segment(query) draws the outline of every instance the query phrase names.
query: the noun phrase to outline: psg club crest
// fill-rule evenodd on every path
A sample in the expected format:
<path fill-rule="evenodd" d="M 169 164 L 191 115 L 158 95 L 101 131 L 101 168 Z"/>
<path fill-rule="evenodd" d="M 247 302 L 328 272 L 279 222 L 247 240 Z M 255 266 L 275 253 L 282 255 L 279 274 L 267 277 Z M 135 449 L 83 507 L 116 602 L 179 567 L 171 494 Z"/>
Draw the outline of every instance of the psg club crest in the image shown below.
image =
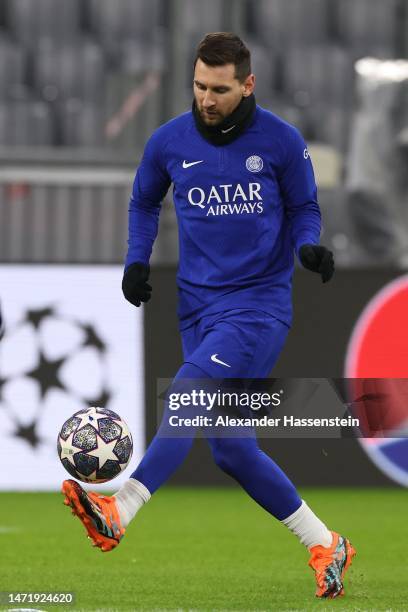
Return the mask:
<path fill-rule="evenodd" d="M 251 172 L 257 173 L 261 171 L 263 168 L 263 162 L 262 158 L 256 155 L 251 155 L 253 156 L 248 157 L 246 161 L 246 168 Z"/>

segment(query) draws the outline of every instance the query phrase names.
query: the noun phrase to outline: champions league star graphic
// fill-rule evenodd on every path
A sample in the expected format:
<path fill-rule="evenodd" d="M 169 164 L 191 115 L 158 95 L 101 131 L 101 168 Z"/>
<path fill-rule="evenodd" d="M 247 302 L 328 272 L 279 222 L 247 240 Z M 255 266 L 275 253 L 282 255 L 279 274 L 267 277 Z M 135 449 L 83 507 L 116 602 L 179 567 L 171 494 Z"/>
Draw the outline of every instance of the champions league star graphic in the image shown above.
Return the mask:
<path fill-rule="evenodd" d="M 11 435 L 25 442 L 32 450 L 46 444 L 55 445 L 55 440 L 49 440 L 41 435 L 41 421 L 61 407 L 67 408 L 72 404 L 72 412 L 90 405 L 107 407 L 111 398 L 111 391 L 107 384 L 107 346 L 94 325 L 78 321 L 74 318 L 60 314 L 55 306 L 51 305 L 41 308 L 27 310 L 19 322 L 10 328 L 4 328 L 1 347 L 0 376 L 0 413 L 3 423 L 7 422 L 11 423 Z M 65 411 L 60 417 L 61 422 L 65 415 Z M 83 376 L 84 370 L 89 376 Z"/>

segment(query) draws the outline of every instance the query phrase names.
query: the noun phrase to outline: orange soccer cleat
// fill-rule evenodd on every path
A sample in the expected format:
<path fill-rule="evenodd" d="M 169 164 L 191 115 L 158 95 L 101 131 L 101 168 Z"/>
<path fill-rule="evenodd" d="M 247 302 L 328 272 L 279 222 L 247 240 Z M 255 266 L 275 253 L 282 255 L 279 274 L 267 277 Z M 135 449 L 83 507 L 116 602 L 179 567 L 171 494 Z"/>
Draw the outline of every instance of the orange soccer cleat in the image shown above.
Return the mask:
<path fill-rule="evenodd" d="M 126 530 L 122 528 L 116 503 L 115 498 L 101 495 L 92 492 L 88 493 L 75 481 L 70 479 L 63 482 L 62 491 L 65 497 L 64 504 L 71 507 L 72 513 L 78 517 L 85 527 L 94 546 L 99 547 L 103 552 L 107 552 L 118 546 Z"/>
<path fill-rule="evenodd" d="M 343 577 L 346 571 L 351 564 L 356 552 L 349 540 L 334 532 L 331 532 L 333 537 L 332 543 L 330 547 L 324 547 L 320 545 L 315 546 L 310 549 L 311 555 L 309 562 L 309 566 L 315 571 L 315 576 L 317 585 L 316 596 L 322 598 L 333 598 L 344 595 Z"/>

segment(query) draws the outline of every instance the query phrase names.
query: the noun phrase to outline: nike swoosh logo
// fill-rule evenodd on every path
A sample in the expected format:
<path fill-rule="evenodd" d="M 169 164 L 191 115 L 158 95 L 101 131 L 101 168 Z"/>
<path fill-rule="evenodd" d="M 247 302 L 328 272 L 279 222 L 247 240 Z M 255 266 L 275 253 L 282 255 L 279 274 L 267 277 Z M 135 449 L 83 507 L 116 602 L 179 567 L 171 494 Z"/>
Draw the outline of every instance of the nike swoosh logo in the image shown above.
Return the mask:
<path fill-rule="evenodd" d="M 231 126 L 230 128 L 223 130 L 220 131 L 224 134 L 229 132 L 237 126 L 235 125 Z"/>
<path fill-rule="evenodd" d="M 227 367 L 231 367 L 230 365 L 218 359 L 217 356 L 219 354 L 214 354 L 212 355 L 211 356 L 211 361 L 212 361 L 216 363 Z"/>
<path fill-rule="evenodd" d="M 197 164 L 203 163 L 204 160 L 201 160 L 192 162 L 188 162 L 185 160 L 184 159 L 182 166 L 184 168 L 188 168 Z"/>

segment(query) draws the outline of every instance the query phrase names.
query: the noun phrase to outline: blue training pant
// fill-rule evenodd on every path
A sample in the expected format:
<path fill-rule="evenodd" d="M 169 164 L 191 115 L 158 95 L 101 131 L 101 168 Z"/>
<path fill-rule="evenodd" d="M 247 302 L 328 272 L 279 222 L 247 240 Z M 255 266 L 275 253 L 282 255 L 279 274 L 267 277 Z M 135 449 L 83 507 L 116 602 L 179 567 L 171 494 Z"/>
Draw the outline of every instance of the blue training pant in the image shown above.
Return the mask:
<path fill-rule="evenodd" d="M 184 379 L 188 387 L 188 380 L 207 378 L 267 378 L 282 349 L 288 333 L 288 327 L 271 315 L 255 310 L 234 309 L 204 317 L 182 332 L 184 362 L 174 380 L 175 384 Z M 297 510 L 301 504 L 301 500 L 294 486 L 275 462 L 260 449 L 255 434 L 248 437 L 207 437 L 216 465 L 237 481 L 254 500 L 279 520 L 283 520 Z M 131 476 L 144 484 L 151 493 L 155 492 L 179 467 L 189 453 L 195 437 L 195 427 L 185 427 L 177 437 L 167 437 L 169 409 L 166 404 L 161 426 L 148 448 L 140 464 Z"/>

